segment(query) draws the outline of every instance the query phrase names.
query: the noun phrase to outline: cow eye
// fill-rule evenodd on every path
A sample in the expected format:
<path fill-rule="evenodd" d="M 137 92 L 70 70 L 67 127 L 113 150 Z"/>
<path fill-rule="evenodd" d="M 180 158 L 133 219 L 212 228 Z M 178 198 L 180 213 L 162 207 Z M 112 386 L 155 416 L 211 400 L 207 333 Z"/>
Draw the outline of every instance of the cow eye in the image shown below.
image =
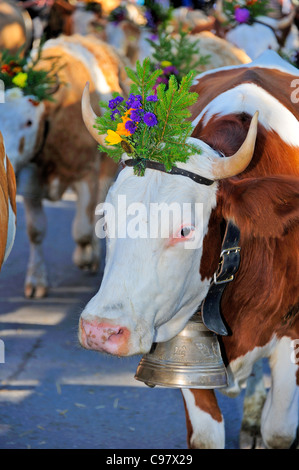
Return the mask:
<path fill-rule="evenodd" d="M 194 229 L 190 226 L 186 226 L 181 229 L 181 237 L 185 238 L 189 236 Z"/>
<path fill-rule="evenodd" d="M 30 127 L 32 125 L 32 121 L 30 119 L 28 120 L 27 121 L 25 125 L 25 127 Z"/>

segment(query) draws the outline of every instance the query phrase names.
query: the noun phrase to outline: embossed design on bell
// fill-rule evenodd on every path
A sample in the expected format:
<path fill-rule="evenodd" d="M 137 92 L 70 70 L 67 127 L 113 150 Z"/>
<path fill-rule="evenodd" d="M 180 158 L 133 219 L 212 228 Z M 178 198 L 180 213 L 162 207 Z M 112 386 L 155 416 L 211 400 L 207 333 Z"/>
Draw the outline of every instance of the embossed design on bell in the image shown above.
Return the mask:
<path fill-rule="evenodd" d="M 166 387 L 179 388 L 192 388 L 207 389 L 222 388 L 227 386 L 227 373 L 222 358 L 217 335 L 209 330 L 203 323 L 200 314 L 196 313 L 189 321 L 185 327 L 177 336 L 166 342 L 153 344 L 150 352 L 143 356 L 137 368 L 135 379 L 143 382 L 148 386 L 153 387 L 157 385 Z"/>

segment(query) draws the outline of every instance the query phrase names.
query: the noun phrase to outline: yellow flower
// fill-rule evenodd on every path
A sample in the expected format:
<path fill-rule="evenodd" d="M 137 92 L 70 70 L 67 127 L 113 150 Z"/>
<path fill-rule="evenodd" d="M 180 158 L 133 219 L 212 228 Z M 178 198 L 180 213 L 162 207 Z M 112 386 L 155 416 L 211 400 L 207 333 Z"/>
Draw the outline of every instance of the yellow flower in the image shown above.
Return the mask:
<path fill-rule="evenodd" d="M 169 61 L 165 61 L 167 60 L 161 62 L 161 66 L 164 68 L 165 67 L 171 66 L 173 64 Z"/>
<path fill-rule="evenodd" d="M 123 116 L 122 118 L 123 122 L 125 118 L 127 118 L 128 121 L 128 116 L 131 112 L 132 111 L 135 109 L 131 108 L 126 111 L 124 116 L 126 117 L 124 118 Z"/>
<path fill-rule="evenodd" d="M 17 86 L 21 88 L 24 88 L 26 85 L 27 80 L 28 76 L 27 73 L 19 72 L 12 80 L 12 82 Z"/>
<path fill-rule="evenodd" d="M 125 125 L 127 121 L 131 121 L 132 120 L 126 117 L 122 117 L 122 123 L 119 123 L 117 126 L 117 128 L 116 133 L 123 136 L 128 136 L 132 135 L 125 127 Z"/>
<path fill-rule="evenodd" d="M 115 145 L 119 143 L 123 140 L 118 133 L 114 132 L 114 131 L 109 129 L 107 132 L 108 135 L 107 136 L 105 139 L 105 140 L 108 144 L 109 145 Z"/>

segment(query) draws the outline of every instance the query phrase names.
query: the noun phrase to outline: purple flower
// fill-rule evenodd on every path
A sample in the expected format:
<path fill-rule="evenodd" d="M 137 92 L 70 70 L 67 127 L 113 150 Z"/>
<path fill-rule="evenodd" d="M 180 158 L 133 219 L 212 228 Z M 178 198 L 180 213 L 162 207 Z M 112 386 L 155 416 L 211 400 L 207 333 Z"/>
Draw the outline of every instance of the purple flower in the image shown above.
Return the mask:
<path fill-rule="evenodd" d="M 120 96 L 119 96 L 115 98 L 111 100 L 110 100 L 108 104 L 109 108 L 113 110 L 114 109 L 125 99 Z"/>
<path fill-rule="evenodd" d="M 154 84 L 153 89 L 156 95 L 157 91 L 157 88 L 160 83 L 163 83 L 167 85 L 168 84 L 168 80 L 167 78 L 163 76 L 159 76 L 156 81 L 155 86 Z"/>
<path fill-rule="evenodd" d="M 132 121 L 127 121 L 125 124 L 125 126 L 126 130 L 130 132 L 132 134 L 134 134 L 137 128 L 136 124 Z"/>
<path fill-rule="evenodd" d="M 146 101 L 151 102 L 157 102 L 158 100 L 157 96 L 155 95 L 149 95 L 146 99 Z"/>
<path fill-rule="evenodd" d="M 157 85 L 161 83 L 168 84 L 168 80 L 167 78 L 163 76 L 159 76 L 156 81 L 156 84 L 154 85 Z"/>
<path fill-rule="evenodd" d="M 141 102 L 137 100 L 136 100 L 131 104 L 131 108 L 136 109 L 140 108 L 141 106 Z"/>
<path fill-rule="evenodd" d="M 246 8 L 237 8 L 235 11 L 235 18 L 237 22 L 242 23 L 246 23 L 248 20 L 250 16 L 250 13 L 248 9 Z"/>
<path fill-rule="evenodd" d="M 168 66 L 163 69 L 164 74 L 168 75 L 173 74 L 178 75 L 179 72 L 178 71 L 176 67 L 171 65 L 172 66 Z"/>
<path fill-rule="evenodd" d="M 150 112 L 148 112 L 144 115 L 143 119 L 146 125 L 147 125 L 151 127 L 157 125 L 158 123 L 157 119 L 155 114 Z"/>
<path fill-rule="evenodd" d="M 111 114 L 111 120 L 114 121 L 115 119 L 115 115 L 118 114 L 120 115 L 121 114 L 119 110 L 118 109 L 114 109 L 112 113 Z"/>
<path fill-rule="evenodd" d="M 131 103 L 135 100 L 135 95 L 131 94 L 130 94 L 129 98 L 126 102 L 127 109 L 128 108 L 130 108 L 131 107 Z"/>
<path fill-rule="evenodd" d="M 142 118 L 142 111 L 139 109 L 135 110 L 132 110 L 130 114 L 130 116 L 131 120 L 136 122 L 140 122 Z"/>
<path fill-rule="evenodd" d="M 147 26 L 150 28 L 155 28 L 155 23 L 154 19 L 150 10 L 146 10 L 146 11 L 144 15 L 147 21 Z"/>
<path fill-rule="evenodd" d="M 140 107 L 141 107 L 141 103 L 142 97 L 143 96 L 139 95 L 130 94 L 129 98 L 126 103 L 126 105 L 128 109 L 131 108 L 136 109 Z"/>

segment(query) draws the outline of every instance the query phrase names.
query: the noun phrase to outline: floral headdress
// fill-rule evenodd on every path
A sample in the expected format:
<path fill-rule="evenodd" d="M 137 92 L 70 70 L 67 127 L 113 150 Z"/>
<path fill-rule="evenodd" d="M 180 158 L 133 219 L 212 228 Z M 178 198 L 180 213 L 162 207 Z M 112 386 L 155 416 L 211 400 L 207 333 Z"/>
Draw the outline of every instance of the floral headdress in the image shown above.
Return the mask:
<path fill-rule="evenodd" d="M 147 21 L 146 26 L 154 32 L 156 32 L 159 26 L 165 27 L 166 24 L 171 20 L 172 16 L 173 9 L 172 7 L 168 8 L 163 7 L 163 5 L 153 0 L 144 0 L 144 6 L 145 10 L 144 15 Z"/>
<path fill-rule="evenodd" d="M 234 24 L 251 23 L 256 17 L 261 16 L 266 16 L 271 10 L 269 6 L 269 0 L 224 0 L 223 5 L 223 9 L 224 13 L 227 17 L 229 22 Z"/>
<path fill-rule="evenodd" d="M 128 13 L 126 8 L 125 5 L 121 5 L 111 11 L 108 17 L 108 21 L 112 22 L 116 24 L 117 24 L 126 19 L 128 19 Z"/>
<path fill-rule="evenodd" d="M 153 56 L 153 63 L 152 65 L 154 69 L 161 68 L 164 73 L 158 77 L 155 87 L 160 83 L 168 84 L 168 81 L 171 74 L 175 75 L 179 83 L 180 83 L 182 79 L 191 69 L 200 72 L 200 67 L 207 64 L 209 61 L 210 55 L 200 55 L 199 41 L 191 37 L 187 32 L 180 29 L 177 35 L 173 36 L 162 28 L 158 28 L 158 39 L 155 41 L 147 39 L 153 49 L 152 58 Z"/>
<path fill-rule="evenodd" d="M 41 60 L 42 50 L 42 44 L 41 44 L 33 61 L 29 55 L 22 57 L 20 51 L 14 54 L 13 54 L 6 50 L 3 51 L 0 61 L 0 79 L 3 82 L 5 90 L 16 88 L 20 90 L 23 95 L 33 95 L 39 103 L 44 100 L 53 101 L 53 90 L 57 89 L 58 83 L 58 78 L 57 73 L 62 68 L 58 64 L 59 58 L 53 61 L 49 70 L 37 69 L 37 63 Z M 56 59 L 52 57 L 48 57 L 47 60 Z"/>
<path fill-rule="evenodd" d="M 96 127 L 100 135 L 107 134 L 105 141 L 106 147 L 100 145 L 100 149 L 118 162 L 125 151 L 135 160 L 134 173 L 138 175 L 144 175 L 146 160 L 152 160 L 164 164 L 166 171 L 170 171 L 177 161 L 186 162 L 190 155 L 199 152 L 197 147 L 187 142 L 187 138 L 191 135 L 193 129 L 192 124 L 188 119 L 191 115 L 188 107 L 196 101 L 198 94 L 188 92 L 196 72 L 191 72 L 183 78 L 179 86 L 174 75 L 170 77 L 167 91 L 163 83 L 158 86 L 155 93 L 153 89 L 157 79 L 163 72 L 159 69 L 152 73 L 150 60 L 146 58 L 142 65 L 137 61 L 136 72 L 127 68 L 127 74 L 133 83 L 128 100 L 115 93 L 110 103 L 100 102 L 101 106 L 107 109 L 104 115 L 96 120 Z"/>

